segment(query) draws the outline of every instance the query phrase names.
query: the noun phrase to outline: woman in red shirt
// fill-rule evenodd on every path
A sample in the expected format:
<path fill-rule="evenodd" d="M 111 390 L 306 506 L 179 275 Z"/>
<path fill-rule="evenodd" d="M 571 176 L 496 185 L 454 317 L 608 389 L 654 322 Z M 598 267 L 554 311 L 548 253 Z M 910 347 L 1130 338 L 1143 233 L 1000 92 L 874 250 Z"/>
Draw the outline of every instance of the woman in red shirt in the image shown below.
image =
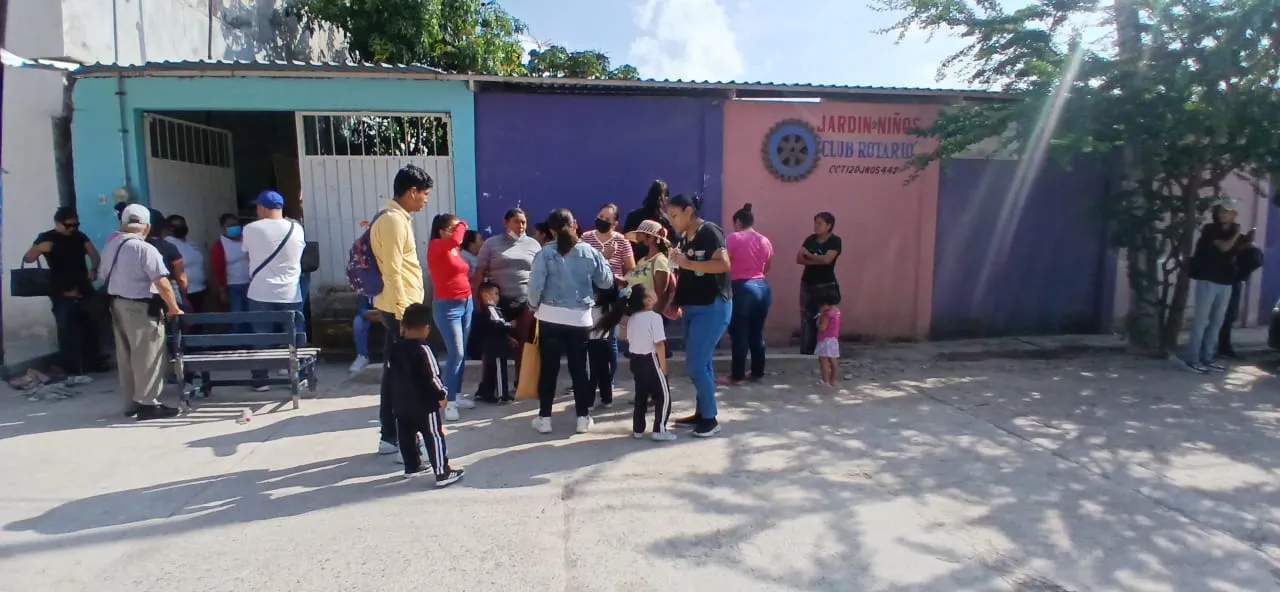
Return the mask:
<path fill-rule="evenodd" d="M 458 421 L 458 408 L 470 409 L 476 405 L 472 399 L 461 395 L 461 389 L 467 340 L 472 323 L 473 303 L 468 263 L 460 254 L 460 248 L 467 229 L 466 223 L 452 214 L 440 214 L 433 218 L 427 252 L 427 264 L 433 287 L 433 301 L 432 305 L 434 321 L 443 338 L 447 351 L 447 357 L 442 376 L 447 392 L 447 404 L 444 414 L 447 421 Z"/>

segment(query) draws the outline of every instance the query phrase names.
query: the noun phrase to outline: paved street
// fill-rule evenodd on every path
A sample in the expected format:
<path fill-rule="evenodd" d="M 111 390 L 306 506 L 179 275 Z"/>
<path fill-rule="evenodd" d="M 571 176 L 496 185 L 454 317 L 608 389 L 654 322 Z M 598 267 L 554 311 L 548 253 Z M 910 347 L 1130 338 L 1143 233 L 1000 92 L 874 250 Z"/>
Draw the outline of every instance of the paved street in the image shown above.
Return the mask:
<path fill-rule="evenodd" d="M 529 427 L 533 403 L 469 412 L 448 439 L 456 463 L 469 469 L 465 481 L 444 491 L 399 479 L 399 465 L 370 453 L 376 444 L 376 386 L 367 379 L 347 381 L 341 365 L 326 368 L 323 397 L 277 413 L 256 393 L 225 389 L 190 416 L 159 424 L 122 421 L 110 385 L 95 383 L 73 400 L 31 402 L 12 394 L 0 400 L 0 588 L 3 592 L 140 591 L 401 591 L 927 590 L 931 591 L 1280 590 L 1280 384 L 1269 361 L 1206 377 L 1177 372 L 1167 363 L 1112 354 L 1063 359 L 942 362 L 909 358 L 847 360 L 842 390 L 816 388 L 810 362 L 779 362 L 782 372 L 759 385 L 722 391 L 721 437 L 662 444 L 629 439 L 629 399 L 598 416 L 597 432 L 573 436 L 571 416 L 557 414 L 553 436 L 538 436 Z M 683 376 L 675 378 L 678 414 L 690 410 L 693 390 Z M 258 413 L 247 426 L 234 422 L 246 406 Z"/>

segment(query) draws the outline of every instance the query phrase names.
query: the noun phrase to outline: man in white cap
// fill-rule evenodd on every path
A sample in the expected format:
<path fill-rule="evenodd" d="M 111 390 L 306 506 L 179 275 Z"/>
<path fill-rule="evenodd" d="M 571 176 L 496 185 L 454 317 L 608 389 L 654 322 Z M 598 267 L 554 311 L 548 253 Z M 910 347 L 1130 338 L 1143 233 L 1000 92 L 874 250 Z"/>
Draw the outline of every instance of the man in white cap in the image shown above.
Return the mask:
<path fill-rule="evenodd" d="M 178 306 L 163 258 L 159 251 L 145 240 L 151 226 L 150 209 L 140 204 L 130 204 L 120 214 L 120 231 L 112 236 L 102 253 L 105 288 L 111 297 L 111 313 L 116 350 L 120 395 L 126 397 L 125 414 L 143 420 L 175 417 L 179 409 L 161 404 L 159 399 L 164 385 L 166 356 L 164 322 L 183 313 Z"/>
<path fill-rule="evenodd" d="M 1220 329 L 1224 323 L 1233 285 L 1236 281 L 1235 249 L 1244 237 L 1236 220 L 1237 213 L 1233 202 L 1227 200 L 1214 207 L 1212 221 L 1203 226 L 1189 265 L 1189 275 L 1193 282 L 1194 296 L 1194 311 L 1185 356 L 1178 361 L 1186 370 L 1200 374 L 1212 371 L 1223 371 L 1227 368 L 1215 360 Z"/>

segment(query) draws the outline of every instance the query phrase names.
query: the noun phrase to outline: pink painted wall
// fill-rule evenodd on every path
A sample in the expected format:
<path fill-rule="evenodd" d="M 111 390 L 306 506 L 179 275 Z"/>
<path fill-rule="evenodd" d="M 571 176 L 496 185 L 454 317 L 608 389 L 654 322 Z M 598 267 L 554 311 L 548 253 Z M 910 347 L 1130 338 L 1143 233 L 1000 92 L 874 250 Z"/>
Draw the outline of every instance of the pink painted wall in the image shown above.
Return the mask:
<path fill-rule="evenodd" d="M 927 125 L 937 116 L 937 106 L 851 103 L 788 103 L 734 101 L 725 106 L 723 221 L 731 232 L 731 215 L 745 203 L 752 202 L 758 231 L 771 238 L 777 252 L 769 279 L 773 292 L 773 304 L 765 330 L 769 343 L 786 344 L 799 326 L 798 296 L 801 268 L 794 259 L 805 237 L 812 233 L 813 215 L 829 210 L 836 218 L 835 233 L 843 239 L 843 250 L 836 266 L 842 290 L 843 334 L 920 340 L 928 337 L 931 307 L 938 182 L 937 166 L 931 167 L 908 185 L 904 163 L 911 155 L 930 151 L 934 143 L 905 134 L 902 124 Z M 794 182 L 782 182 L 770 169 L 771 133 L 775 126 L 790 119 L 806 122 L 817 136 L 818 161 L 806 176 Z"/>

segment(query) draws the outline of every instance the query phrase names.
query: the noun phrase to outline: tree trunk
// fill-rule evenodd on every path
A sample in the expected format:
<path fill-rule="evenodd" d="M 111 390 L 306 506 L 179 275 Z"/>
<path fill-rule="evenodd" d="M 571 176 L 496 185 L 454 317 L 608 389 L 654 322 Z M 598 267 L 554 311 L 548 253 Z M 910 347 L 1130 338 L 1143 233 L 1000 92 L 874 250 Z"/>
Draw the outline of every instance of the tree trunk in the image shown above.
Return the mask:
<path fill-rule="evenodd" d="M 1130 291 L 1130 302 L 1129 311 L 1126 317 L 1126 332 L 1130 349 L 1139 352 L 1154 352 L 1160 350 L 1162 331 L 1161 320 L 1155 303 L 1159 297 L 1159 262 L 1155 250 L 1145 247 L 1135 247 L 1126 248 L 1127 269 Z"/>
<path fill-rule="evenodd" d="M 1199 198 L 1198 189 L 1183 187 L 1183 210 L 1181 220 L 1174 221 L 1182 226 L 1177 252 L 1169 255 L 1178 257 L 1181 263 L 1176 280 L 1168 314 L 1163 327 L 1161 342 L 1162 348 L 1169 353 L 1176 349 L 1183 324 L 1190 291 L 1189 263 L 1193 254 L 1198 221 L 1196 203 Z"/>

